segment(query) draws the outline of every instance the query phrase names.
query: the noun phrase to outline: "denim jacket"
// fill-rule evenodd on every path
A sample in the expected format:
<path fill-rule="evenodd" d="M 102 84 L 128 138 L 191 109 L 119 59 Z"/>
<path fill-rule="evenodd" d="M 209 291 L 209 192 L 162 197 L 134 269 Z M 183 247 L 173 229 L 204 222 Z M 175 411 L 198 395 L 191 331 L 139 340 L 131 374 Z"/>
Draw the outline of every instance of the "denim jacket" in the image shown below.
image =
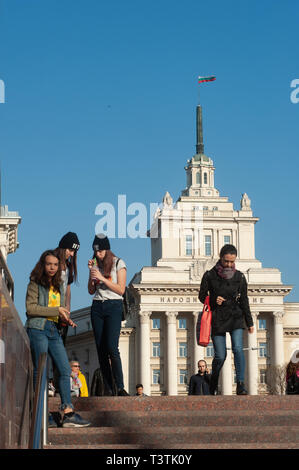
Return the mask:
<path fill-rule="evenodd" d="M 49 299 L 49 289 L 46 288 L 30 280 L 27 290 L 26 299 L 26 312 L 27 320 L 25 324 L 25 328 L 33 328 L 35 329 L 44 330 L 46 322 L 48 317 L 57 316 L 59 313 L 59 307 L 48 307 Z M 61 285 L 60 294 L 60 305 L 63 306 L 65 305 L 64 289 Z"/>

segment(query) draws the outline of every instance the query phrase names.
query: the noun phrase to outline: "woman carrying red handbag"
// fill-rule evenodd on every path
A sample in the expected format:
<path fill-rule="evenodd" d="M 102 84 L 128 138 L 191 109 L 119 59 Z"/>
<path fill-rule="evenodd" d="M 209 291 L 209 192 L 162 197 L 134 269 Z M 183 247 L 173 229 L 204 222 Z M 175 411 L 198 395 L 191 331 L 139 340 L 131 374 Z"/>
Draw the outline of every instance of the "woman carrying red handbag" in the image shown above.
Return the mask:
<path fill-rule="evenodd" d="M 204 273 L 201 283 L 199 295 L 199 300 L 204 303 L 208 295 L 212 314 L 211 335 L 214 348 L 214 356 L 212 364 L 212 372 L 210 384 L 210 393 L 213 395 L 217 394 L 218 380 L 220 372 L 226 358 L 226 332 L 229 332 L 231 336 L 237 380 L 237 395 L 248 395 L 244 387 L 245 363 L 245 358 L 243 350 L 243 331 L 246 325 L 249 333 L 253 333 L 254 329 L 247 293 L 247 283 L 244 275 L 235 268 L 235 260 L 237 256 L 237 249 L 232 245 L 225 245 L 221 250 L 220 255 L 220 259 L 217 263 L 211 270 Z"/>

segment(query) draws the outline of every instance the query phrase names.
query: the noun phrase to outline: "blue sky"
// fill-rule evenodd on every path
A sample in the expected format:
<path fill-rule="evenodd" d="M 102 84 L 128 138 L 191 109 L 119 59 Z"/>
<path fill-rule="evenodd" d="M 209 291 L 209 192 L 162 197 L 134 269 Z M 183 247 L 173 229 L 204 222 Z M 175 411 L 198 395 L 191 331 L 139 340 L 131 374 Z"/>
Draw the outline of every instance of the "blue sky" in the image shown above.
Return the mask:
<path fill-rule="evenodd" d="M 79 254 L 79 285 L 72 288 L 72 309 L 82 308 L 92 303 L 86 289 L 88 272 L 87 268 L 96 222 L 95 208 L 101 201 L 117 205 L 117 194 L 126 194 L 127 203 L 140 202 L 149 207 L 150 203 L 160 203 L 167 189 L 176 201 L 186 184 L 184 165 L 195 154 L 195 110 L 198 100 L 197 76 L 214 74 L 217 78 L 215 82 L 202 85 L 200 99 L 203 109 L 205 153 L 213 159 L 216 167 L 215 185 L 222 196 L 228 196 L 238 210 L 242 192 L 251 198 L 254 215 L 261 219 L 256 226 L 256 256 L 265 267 L 280 268 L 283 282 L 296 286 L 286 300 L 299 302 L 299 277 L 297 268 L 298 214 L 298 139 L 299 105 L 290 101 L 292 79 L 299 79 L 298 2 L 294 0 L 277 1 L 269 0 L 188 1 L 98 0 L 0 0 L 0 78 L 5 84 L 5 103 L 0 105 L 0 153 L 2 176 L 2 203 L 19 212 L 22 222 L 19 228 L 19 249 L 7 259 L 15 281 L 15 303 L 21 318 L 25 319 L 25 295 L 29 274 L 43 250 L 56 246 L 62 235 L 68 231 L 77 232 L 81 243 Z M 112 239 L 112 250 L 127 261 L 129 281 L 142 266 L 151 264 L 149 239 L 127 239 Z"/>

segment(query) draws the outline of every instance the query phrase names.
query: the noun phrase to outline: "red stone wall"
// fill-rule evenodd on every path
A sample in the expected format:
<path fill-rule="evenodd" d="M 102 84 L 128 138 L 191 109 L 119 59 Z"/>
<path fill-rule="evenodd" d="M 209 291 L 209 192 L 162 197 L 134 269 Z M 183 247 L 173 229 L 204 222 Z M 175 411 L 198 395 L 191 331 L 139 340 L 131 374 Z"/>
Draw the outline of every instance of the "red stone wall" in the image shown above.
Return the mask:
<path fill-rule="evenodd" d="M 17 312 L 4 283 L 0 277 L 0 449 L 11 448 L 28 448 L 31 409 L 32 403 L 32 364 L 29 339 L 28 338 L 22 322 Z"/>

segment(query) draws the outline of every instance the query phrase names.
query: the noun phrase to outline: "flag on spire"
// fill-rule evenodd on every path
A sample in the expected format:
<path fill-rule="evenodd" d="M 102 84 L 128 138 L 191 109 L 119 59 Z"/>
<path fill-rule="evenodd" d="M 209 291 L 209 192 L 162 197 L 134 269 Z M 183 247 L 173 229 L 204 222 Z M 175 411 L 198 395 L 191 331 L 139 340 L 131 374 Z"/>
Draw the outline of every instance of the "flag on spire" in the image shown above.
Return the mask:
<path fill-rule="evenodd" d="M 199 76 L 198 79 L 198 83 L 200 83 L 212 81 L 216 80 L 216 77 L 214 76 L 203 77 Z"/>

